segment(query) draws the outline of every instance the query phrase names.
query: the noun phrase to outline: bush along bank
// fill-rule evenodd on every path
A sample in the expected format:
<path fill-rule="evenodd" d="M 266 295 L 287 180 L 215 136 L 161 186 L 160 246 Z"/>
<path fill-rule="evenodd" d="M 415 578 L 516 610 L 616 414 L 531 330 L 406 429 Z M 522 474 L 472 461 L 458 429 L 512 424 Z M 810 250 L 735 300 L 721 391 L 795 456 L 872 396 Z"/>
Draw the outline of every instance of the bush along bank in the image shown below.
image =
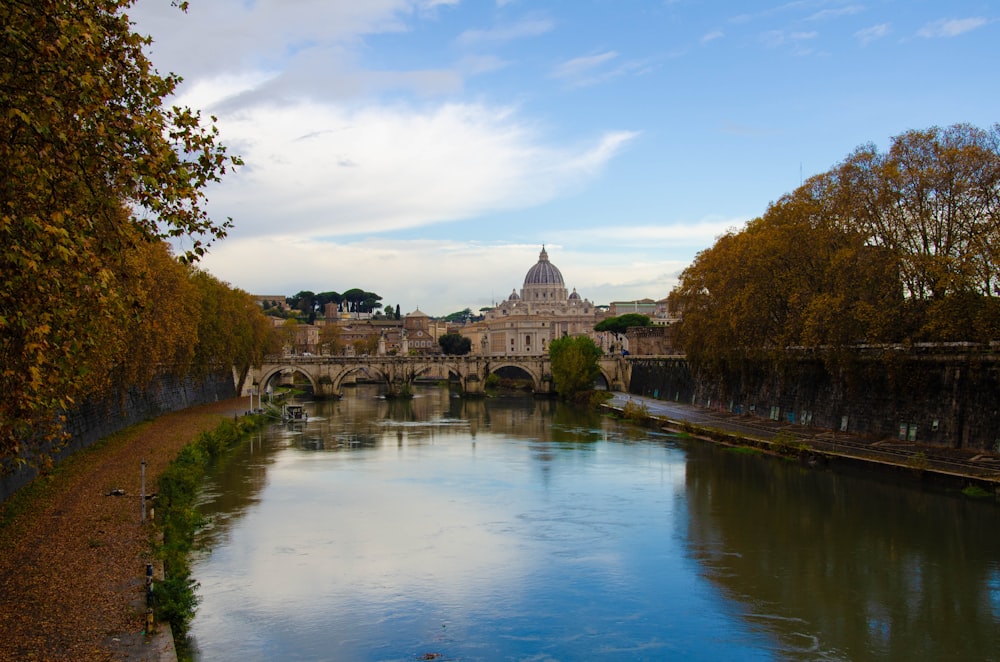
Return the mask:
<path fill-rule="evenodd" d="M 157 556 L 164 564 L 164 579 L 153 590 L 153 607 L 157 620 L 170 622 L 180 656 L 187 650 L 186 639 L 189 626 L 197 605 L 197 583 L 191 579 L 189 557 L 201 518 L 195 507 L 197 495 L 208 467 L 252 433 L 273 421 L 268 416 L 251 414 L 233 421 L 225 420 L 212 431 L 201 433 L 194 441 L 183 448 L 176 458 L 160 476 L 157 483 L 158 489 L 156 519 L 163 541 L 154 547 Z"/>

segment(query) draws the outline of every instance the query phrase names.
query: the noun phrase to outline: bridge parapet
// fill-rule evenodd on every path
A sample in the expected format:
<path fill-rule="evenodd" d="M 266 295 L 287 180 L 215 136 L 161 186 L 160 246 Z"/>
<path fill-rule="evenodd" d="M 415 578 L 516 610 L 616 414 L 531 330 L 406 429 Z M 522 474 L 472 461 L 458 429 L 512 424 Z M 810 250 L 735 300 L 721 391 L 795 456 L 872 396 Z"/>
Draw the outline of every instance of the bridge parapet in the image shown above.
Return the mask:
<path fill-rule="evenodd" d="M 260 366 L 255 367 L 252 374 L 252 384 L 265 385 L 278 375 L 295 372 L 310 380 L 315 395 L 319 397 L 339 397 L 346 382 L 360 374 L 383 382 L 390 393 L 401 394 L 418 378 L 428 376 L 459 380 L 465 394 L 483 394 L 487 377 L 503 367 L 516 367 L 531 377 L 535 394 L 548 394 L 552 392 L 551 361 L 547 355 L 514 355 L 498 356 L 466 355 L 386 356 L 382 355 L 353 357 L 325 355 L 267 356 Z M 627 389 L 630 366 L 620 357 L 604 357 L 599 362 L 602 373 L 610 388 L 622 390 Z"/>

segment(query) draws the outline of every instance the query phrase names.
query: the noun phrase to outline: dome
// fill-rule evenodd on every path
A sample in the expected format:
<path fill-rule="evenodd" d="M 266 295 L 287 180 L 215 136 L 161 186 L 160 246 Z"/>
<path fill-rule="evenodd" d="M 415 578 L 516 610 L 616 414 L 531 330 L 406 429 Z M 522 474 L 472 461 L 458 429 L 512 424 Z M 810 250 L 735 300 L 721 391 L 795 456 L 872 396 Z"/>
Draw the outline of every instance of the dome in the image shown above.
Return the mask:
<path fill-rule="evenodd" d="M 548 255 L 543 246 L 537 263 L 529 269 L 524 280 L 524 287 L 526 288 L 532 285 L 552 285 L 565 286 L 562 275 L 558 268 L 549 262 Z"/>
<path fill-rule="evenodd" d="M 574 301 L 579 301 L 581 298 L 579 294 L 577 293 L 575 287 L 572 292 L 569 296 L 569 300 Z"/>
<path fill-rule="evenodd" d="M 516 291 L 517 290 L 514 290 L 509 297 L 508 300 L 513 301 L 519 300 L 520 298 Z"/>

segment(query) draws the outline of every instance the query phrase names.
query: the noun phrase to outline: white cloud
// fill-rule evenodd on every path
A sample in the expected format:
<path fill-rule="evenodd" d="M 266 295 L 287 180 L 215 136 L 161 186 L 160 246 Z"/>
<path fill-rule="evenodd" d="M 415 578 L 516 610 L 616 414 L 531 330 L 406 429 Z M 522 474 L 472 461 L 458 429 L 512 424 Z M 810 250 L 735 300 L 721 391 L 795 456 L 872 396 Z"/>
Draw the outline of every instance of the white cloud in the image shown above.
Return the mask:
<path fill-rule="evenodd" d="M 766 46 L 770 48 L 778 48 L 787 45 L 796 45 L 809 40 L 815 39 L 819 34 L 813 31 L 807 32 L 789 32 L 782 30 L 772 30 L 761 33 L 761 39 Z"/>
<path fill-rule="evenodd" d="M 525 274 L 536 261 L 541 245 L 374 238 L 351 241 L 322 242 L 288 235 L 263 238 L 229 239 L 213 248 L 201 264 L 216 276 L 255 294 L 291 294 L 302 290 L 323 291 L 359 287 L 383 296 L 383 304 L 398 305 L 407 313 L 418 307 L 430 315 L 443 315 L 468 307 L 477 310 L 506 299 L 512 290 L 520 290 Z M 604 241 L 604 248 L 596 252 L 568 248 L 566 243 L 545 245 L 552 262 L 559 268 L 570 291 L 575 287 L 580 295 L 598 304 L 646 297 L 659 298 L 668 294 L 681 270 L 689 264 L 696 251 L 711 245 L 715 237 L 728 229 L 711 223 L 686 229 L 677 228 L 672 242 L 670 229 L 657 232 L 652 228 L 621 228 L 583 238 L 583 242 Z M 645 251 L 637 251 L 633 244 L 640 235 L 652 238 Z M 566 242 L 577 242 L 581 237 L 568 232 Z M 676 250 L 677 240 L 689 245 L 683 250 Z M 621 239 L 634 232 L 644 233 L 626 241 Z"/>
<path fill-rule="evenodd" d="M 862 45 L 866 45 L 878 39 L 880 39 L 888 35 L 890 31 L 890 27 L 888 23 L 883 23 L 859 30 L 854 33 L 854 37 L 860 41 Z"/>
<path fill-rule="evenodd" d="M 608 51 L 603 53 L 593 55 L 574 58 L 561 63 L 556 66 L 551 73 L 551 77 L 558 78 L 575 78 L 587 73 L 600 66 L 613 60 L 618 57 L 618 53 L 613 51 Z"/>
<path fill-rule="evenodd" d="M 859 5 L 850 5 L 848 6 L 821 10 L 807 17 L 805 20 L 816 21 L 828 20 L 857 14 L 864 11 L 864 7 Z"/>
<path fill-rule="evenodd" d="M 926 38 L 940 38 L 955 37 L 983 26 L 988 23 L 987 19 L 979 17 L 974 18 L 958 19 L 943 19 L 930 23 L 926 25 L 917 32 L 918 36 Z"/>
<path fill-rule="evenodd" d="M 260 106 L 219 119 L 223 140 L 247 165 L 211 191 L 212 210 L 220 216 L 233 216 L 237 224 L 231 236 L 295 232 L 302 236 L 327 237 L 377 233 L 466 218 L 497 210 L 522 208 L 546 202 L 595 176 L 637 133 L 612 131 L 574 148 L 546 145 L 539 129 L 519 117 L 514 108 L 452 103 L 423 108 L 410 105 L 351 108 L 303 102 L 294 104 Z"/>
<path fill-rule="evenodd" d="M 268 70 L 280 69 L 298 53 L 304 50 L 343 52 L 344 46 L 356 44 L 360 36 L 388 32 L 398 32 L 406 29 L 404 19 L 427 5 L 411 0 L 300 0 L 290 3 L 279 0 L 261 0 L 251 3 L 240 0 L 213 0 L 209 2 L 192 2 L 186 14 L 160 0 L 139 0 L 128 15 L 137 22 L 140 31 L 154 35 L 155 39 L 151 49 L 154 61 L 160 69 L 187 73 L 197 71 L 210 75 L 250 68 Z"/>
<path fill-rule="evenodd" d="M 715 30 L 708 33 L 703 36 L 700 41 L 704 44 L 725 37 L 724 32 L 719 30 Z"/>
<path fill-rule="evenodd" d="M 553 30 L 554 24 L 551 20 L 539 18 L 529 18 L 516 23 L 500 26 L 487 30 L 477 29 L 467 30 L 459 35 L 457 42 L 465 47 L 485 43 L 504 42 L 529 37 L 536 37 Z"/>

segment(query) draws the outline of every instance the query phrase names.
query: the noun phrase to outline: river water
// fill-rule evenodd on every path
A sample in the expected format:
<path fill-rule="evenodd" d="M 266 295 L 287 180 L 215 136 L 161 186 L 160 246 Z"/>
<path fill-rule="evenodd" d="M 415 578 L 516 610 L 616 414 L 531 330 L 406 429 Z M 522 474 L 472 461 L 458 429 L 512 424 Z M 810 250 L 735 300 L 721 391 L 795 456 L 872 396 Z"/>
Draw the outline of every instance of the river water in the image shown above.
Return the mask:
<path fill-rule="evenodd" d="M 1000 659 L 1000 510 L 991 499 L 983 502 L 886 482 L 885 476 L 839 474 L 678 438 L 539 399 L 462 400 L 437 387 L 419 388 L 411 401 L 385 401 L 369 386 L 359 386 L 340 401 L 309 403 L 307 424 L 275 425 L 242 446 L 207 479 L 201 507 L 209 522 L 192 566 L 202 602 L 190 630 L 201 660 L 220 660 L 996 660 Z"/>

